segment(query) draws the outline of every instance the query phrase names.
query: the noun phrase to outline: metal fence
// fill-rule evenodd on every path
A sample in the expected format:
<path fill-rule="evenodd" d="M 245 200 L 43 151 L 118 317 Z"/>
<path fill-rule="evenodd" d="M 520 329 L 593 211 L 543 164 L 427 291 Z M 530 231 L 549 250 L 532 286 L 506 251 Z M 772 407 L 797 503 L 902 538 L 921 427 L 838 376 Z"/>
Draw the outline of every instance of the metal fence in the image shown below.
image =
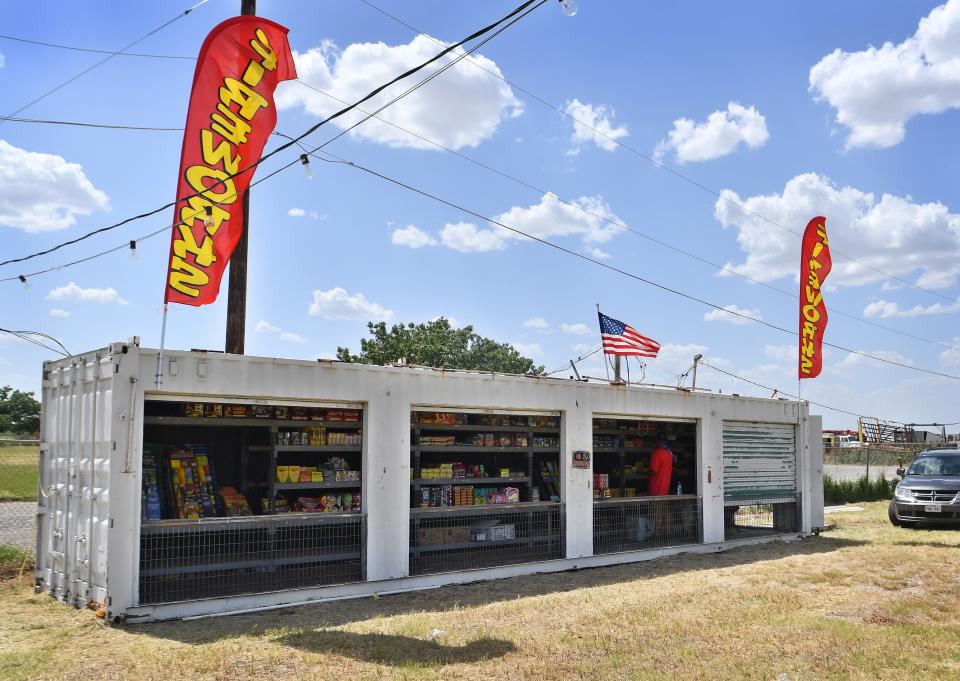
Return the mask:
<path fill-rule="evenodd" d="M 32 549 L 34 545 L 39 456 L 37 441 L 25 440 L 0 440 L 0 546 L 12 546 L 23 549 Z"/>
<path fill-rule="evenodd" d="M 594 555 L 702 543 L 702 506 L 700 497 L 686 496 L 674 498 L 621 498 L 594 502 L 593 529 L 593 539 Z"/>
<path fill-rule="evenodd" d="M 562 521 L 563 504 L 555 503 L 516 504 L 513 508 L 492 506 L 421 508 L 411 510 L 410 533 L 410 573 L 414 575 L 446 572 L 556 559 L 564 557 L 564 535 Z"/>
<path fill-rule="evenodd" d="M 724 506 L 725 540 L 743 539 L 770 534 L 778 534 L 798 532 L 800 528 L 800 497 L 783 497 L 745 500 Z"/>
<path fill-rule="evenodd" d="M 140 603 L 147 604 L 236 595 L 362 581 L 364 577 L 365 515 L 319 514 L 292 514 L 288 516 L 256 516 L 209 521 L 160 521 L 143 525 L 141 529 L 140 574 Z"/>

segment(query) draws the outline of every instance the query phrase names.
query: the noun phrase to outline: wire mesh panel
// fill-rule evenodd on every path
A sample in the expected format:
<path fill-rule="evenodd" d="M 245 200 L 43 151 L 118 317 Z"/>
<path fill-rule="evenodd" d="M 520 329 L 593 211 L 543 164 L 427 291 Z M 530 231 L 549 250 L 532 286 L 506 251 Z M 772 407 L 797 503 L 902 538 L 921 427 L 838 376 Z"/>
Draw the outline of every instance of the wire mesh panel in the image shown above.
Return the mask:
<path fill-rule="evenodd" d="M 34 548 L 35 522 L 37 511 L 37 503 L 39 448 L 37 441 L 29 440 L 0 441 L 0 546 L 8 546 L 23 550 L 28 550 Z"/>
<path fill-rule="evenodd" d="M 594 555 L 702 543 L 702 511 L 701 498 L 694 496 L 638 498 L 614 499 L 594 502 L 593 543 Z"/>
<path fill-rule="evenodd" d="M 771 534 L 780 534 L 798 532 L 800 528 L 800 495 L 788 497 L 773 497 L 765 499 L 744 500 L 725 504 L 724 513 L 725 540 L 731 540 Z"/>
<path fill-rule="evenodd" d="M 412 509 L 410 525 L 410 572 L 415 575 L 454 571 L 557 559 L 564 557 L 564 536 L 562 524 L 562 504 L 541 502 L 529 504 L 514 504 L 511 508 L 488 506 Z"/>
<path fill-rule="evenodd" d="M 310 517 L 252 517 L 208 522 L 163 521 L 143 525 L 141 532 L 140 568 L 140 604 L 147 604 L 236 595 L 362 581 L 364 576 L 365 515 L 355 514 L 348 515 L 318 514 Z"/>

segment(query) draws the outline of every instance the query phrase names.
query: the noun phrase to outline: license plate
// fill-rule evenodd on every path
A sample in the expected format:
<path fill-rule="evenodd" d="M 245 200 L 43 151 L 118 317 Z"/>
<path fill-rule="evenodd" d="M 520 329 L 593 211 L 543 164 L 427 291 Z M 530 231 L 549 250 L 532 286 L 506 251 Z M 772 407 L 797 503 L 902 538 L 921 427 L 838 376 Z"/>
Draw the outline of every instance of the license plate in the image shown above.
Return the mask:
<path fill-rule="evenodd" d="M 942 508 L 941 504 L 928 504 L 924 506 L 924 511 L 930 513 L 938 513 L 942 512 Z"/>

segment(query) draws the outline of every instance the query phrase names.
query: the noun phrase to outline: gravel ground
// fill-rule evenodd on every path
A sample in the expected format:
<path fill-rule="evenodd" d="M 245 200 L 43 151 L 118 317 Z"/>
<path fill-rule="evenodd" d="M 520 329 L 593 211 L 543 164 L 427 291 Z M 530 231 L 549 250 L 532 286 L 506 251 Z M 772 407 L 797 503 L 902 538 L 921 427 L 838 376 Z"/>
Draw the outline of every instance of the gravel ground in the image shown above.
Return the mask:
<path fill-rule="evenodd" d="M 0 502 L 0 544 L 11 545 L 26 549 L 34 547 L 34 524 L 37 505 L 33 500 L 29 502 Z"/>

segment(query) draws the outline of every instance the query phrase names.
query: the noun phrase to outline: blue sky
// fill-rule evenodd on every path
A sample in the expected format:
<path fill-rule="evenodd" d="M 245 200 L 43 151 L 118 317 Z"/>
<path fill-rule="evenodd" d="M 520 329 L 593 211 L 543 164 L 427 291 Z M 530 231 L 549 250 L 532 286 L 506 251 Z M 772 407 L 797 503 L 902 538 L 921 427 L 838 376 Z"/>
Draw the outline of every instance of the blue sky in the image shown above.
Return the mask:
<path fill-rule="evenodd" d="M 916 286 L 886 278 L 835 253 L 827 306 L 937 342 L 917 341 L 834 313 L 826 340 L 919 367 L 960 375 L 959 305 L 960 205 L 954 144 L 960 124 L 960 2 L 774 3 L 606 3 L 584 0 L 573 19 L 549 3 L 478 51 L 485 67 L 649 157 L 653 157 L 728 199 L 697 188 L 464 61 L 381 116 L 590 211 L 570 207 L 372 120 L 329 146 L 332 152 L 623 269 L 787 328 L 796 327 L 796 300 L 649 242 L 595 217 L 602 216 L 778 288 L 794 291 L 800 238 L 741 212 L 737 203 L 798 233 L 815 213 L 825 213 L 834 248 Z M 520 348 L 551 370 L 599 342 L 594 305 L 661 341 L 662 357 L 645 368 L 648 382 L 673 383 L 697 352 L 727 371 L 792 392 L 796 390 L 794 337 L 753 323 L 736 324 L 704 307 L 531 242 L 515 240 L 487 223 L 352 169 L 315 161 L 312 182 L 295 167 L 252 190 L 247 353 L 302 358 L 332 355 L 340 344 L 357 350 L 368 318 L 421 322 L 442 315 Z M 172 200 L 181 144 L 179 133 L 102 130 L 3 122 L 0 136 L 0 253 L 4 259 L 33 252 Z M 158 345 L 168 236 L 140 242 L 136 263 L 119 253 L 31 279 L 32 291 L 7 281 L 0 303 L 3 327 L 46 331 L 76 353 L 139 334 L 144 345 Z M 258 13 L 288 27 L 301 79 L 349 101 L 440 48 L 358 0 L 306 3 L 259 0 Z M 20 114 L 34 118 L 166 127 L 183 125 L 194 61 L 117 57 Z M 804 396 L 855 412 L 906 421 L 956 421 L 956 381 L 877 363 L 836 350 L 827 353 L 822 378 L 804 383 Z M 3 31 L 16 37 L 100 49 L 116 49 L 181 12 L 188 3 L 82 5 L 36 2 L 0 6 Z M 100 56 L 0 40 L 4 115 L 96 61 Z M 374 2 L 435 39 L 453 42 L 511 9 L 513 3 Z M 193 57 L 210 28 L 237 12 L 239 2 L 213 0 L 134 47 L 134 51 Z M 196 309 L 172 306 L 167 346 L 222 349 L 226 295 L 214 305 Z M 168 211 L 24 264 L 0 267 L 0 276 L 14 276 L 89 255 L 170 224 Z M 278 89 L 278 131 L 298 134 L 333 109 L 331 101 L 295 82 Z M 36 391 L 46 350 L 0 337 L 0 382 Z M 764 396 L 768 392 L 704 368 L 700 386 Z M 827 426 L 853 426 L 853 417 L 823 410 Z M 341 130 L 330 124 L 310 137 L 316 146 Z M 596 355 L 581 365 L 588 374 L 603 375 Z M 270 159 L 259 171 L 261 177 L 285 161 Z"/>

